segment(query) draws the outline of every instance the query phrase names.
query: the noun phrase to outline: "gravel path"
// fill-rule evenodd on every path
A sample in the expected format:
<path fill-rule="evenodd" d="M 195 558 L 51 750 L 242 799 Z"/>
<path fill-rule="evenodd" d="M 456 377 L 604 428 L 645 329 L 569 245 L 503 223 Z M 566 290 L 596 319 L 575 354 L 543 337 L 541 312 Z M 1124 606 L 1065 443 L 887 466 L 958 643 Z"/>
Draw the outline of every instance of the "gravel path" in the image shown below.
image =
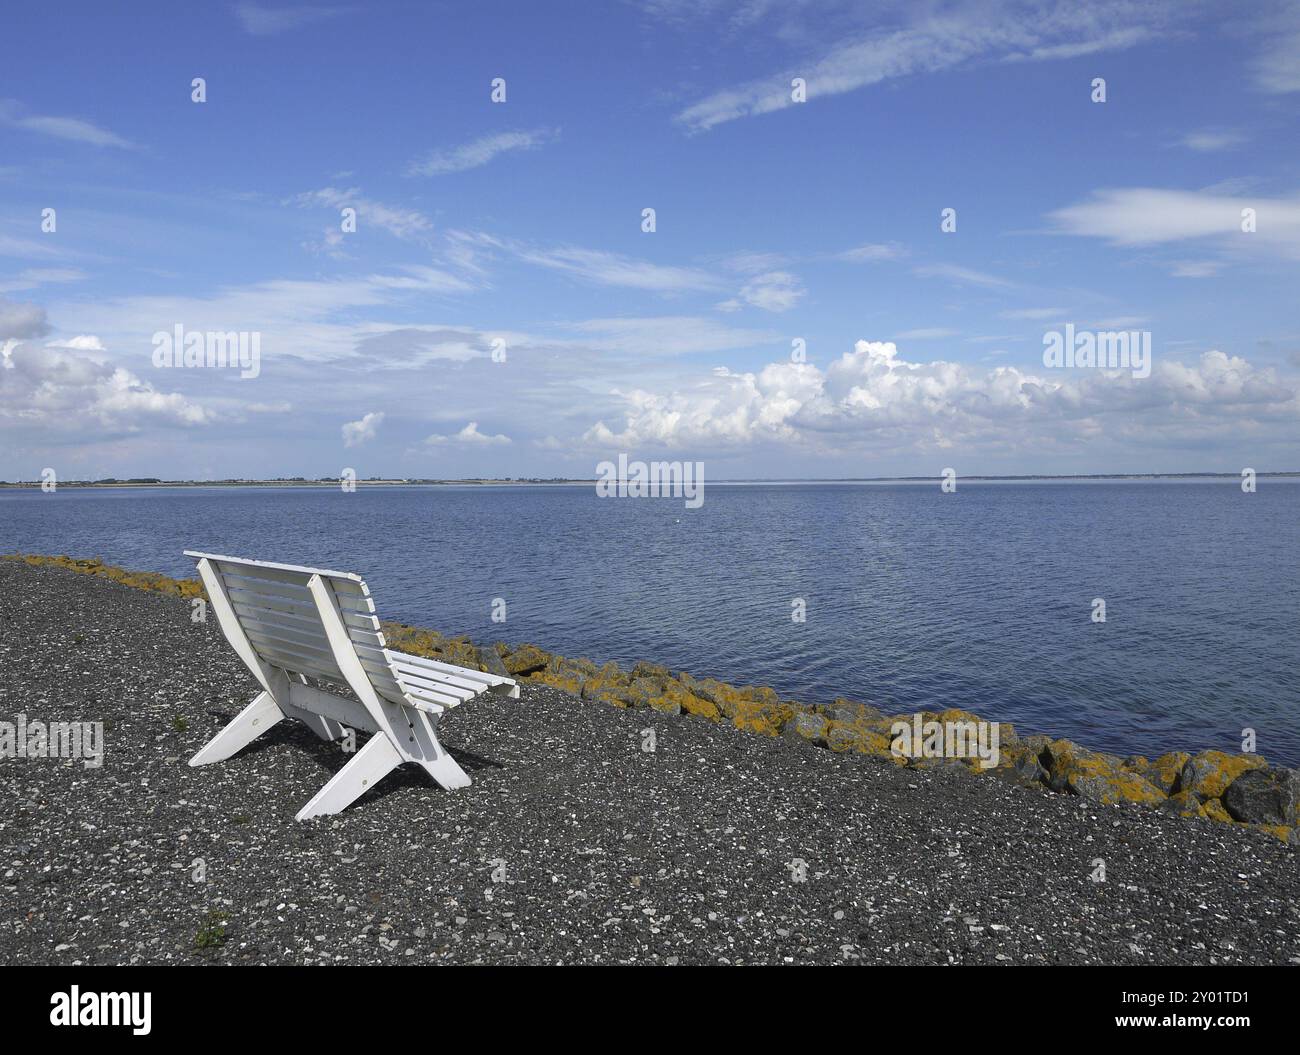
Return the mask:
<path fill-rule="evenodd" d="M 400 770 L 342 815 L 298 824 L 292 815 L 345 761 L 338 744 L 324 744 L 297 723 L 283 723 L 238 757 L 193 770 L 185 762 L 257 689 L 214 625 L 191 624 L 189 603 L 65 571 L 0 561 L 0 719 L 104 721 L 107 754 L 100 768 L 57 759 L 0 759 L 0 963 L 412 963 L 436 961 L 504 963 L 1300 963 L 1300 855 L 1266 834 L 1136 807 L 1098 807 L 950 767 L 914 772 L 858 756 L 838 756 L 800 741 L 770 740 L 696 720 L 584 703 L 553 689 L 525 685 L 521 701 L 490 697 L 466 704 L 443 723 L 444 741 L 474 778 L 473 787 L 449 795 L 415 770 Z M 643 729 L 655 729 L 656 751 L 643 751 Z M 1097 857 L 1105 860 L 1105 882 L 1090 879 Z"/>

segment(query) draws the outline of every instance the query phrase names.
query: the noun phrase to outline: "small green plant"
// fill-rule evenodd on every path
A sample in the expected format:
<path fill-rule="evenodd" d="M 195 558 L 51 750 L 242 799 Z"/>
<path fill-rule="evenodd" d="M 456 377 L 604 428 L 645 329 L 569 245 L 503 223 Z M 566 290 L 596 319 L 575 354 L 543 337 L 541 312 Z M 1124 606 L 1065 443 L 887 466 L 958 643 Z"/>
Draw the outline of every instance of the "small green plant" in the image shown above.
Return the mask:
<path fill-rule="evenodd" d="M 74 644 L 79 646 L 84 643 L 84 635 L 80 633 L 74 633 L 73 640 Z"/>
<path fill-rule="evenodd" d="M 241 813 L 233 816 L 232 820 L 234 824 L 243 825 L 249 823 L 251 819 L 250 815 Z"/>
<path fill-rule="evenodd" d="M 188 721 L 185 717 L 177 716 L 173 718 L 172 725 L 175 731 L 182 733 L 188 730 Z"/>
<path fill-rule="evenodd" d="M 196 933 L 194 945 L 198 949 L 219 948 L 225 944 L 227 939 L 226 928 L 227 914 L 213 909 L 208 913 L 203 924 Z"/>

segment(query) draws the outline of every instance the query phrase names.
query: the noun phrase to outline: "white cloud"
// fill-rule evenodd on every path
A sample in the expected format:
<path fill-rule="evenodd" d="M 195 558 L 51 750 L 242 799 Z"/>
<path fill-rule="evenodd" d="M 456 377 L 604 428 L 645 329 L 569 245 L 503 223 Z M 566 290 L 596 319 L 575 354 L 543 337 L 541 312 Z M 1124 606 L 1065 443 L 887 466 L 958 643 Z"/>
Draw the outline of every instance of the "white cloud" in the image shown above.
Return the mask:
<path fill-rule="evenodd" d="M 1250 64 L 1253 82 L 1257 89 L 1272 94 L 1281 94 L 1300 91 L 1300 7 L 1292 2 L 1279 7 L 1273 17 L 1266 17 L 1252 23 L 1259 32 L 1258 41 L 1259 51 Z"/>
<path fill-rule="evenodd" d="M 102 147 L 132 148 L 133 144 L 112 132 L 83 119 L 58 116 L 28 115 L 16 100 L 0 100 L 0 124 L 56 138 Z"/>
<path fill-rule="evenodd" d="M 151 426 L 194 427 L 214 423 L 216 414 L 179 393 L 162 392 L 130 371 L 69 345 L 38 347 L 28 342 L 14 346 L 6 357 L 13 368 L 0 370 L 0 426 L 12 423 L 24 430 L 39 428 L 59 432 L 73 431 L 81 443 L 93 432 L 134 433 Z"/>
<path fill-rule="evenodd" d="M 99 337 L 94 335 L 80 335 L 69 338 L 48 342 L 47 347 L 89 352 L 107 352 L 107 349 Z"/>
<path fill-rule="evenodd" d="M 1221 265 L 1216 261 L 1195 260 L 1176 262 L 1172 267 L 1170 273 L 1173 277 L 1188 278 L 1204 278 L 1213 277 L 1220 269 Z"/>
<path fill-rule="evenodd" d="M 10 301 L 0 298 L 0 339 L 11 338 L 27 339 L 41 336 L 49 332 L 49 326 L 44 308 L 34 304 Z"/>
<path fill-rule="evenodd" d="M 895 259 L 902 255 L 902 248 L 892 243 L 886 244 L 879 243 L 875 244 L 867 244 L 846 250 L 836 255 L 838 259 L 849 262 L 870 262 Z"/>
<path fill-rule="evenodd" d="M 1051 212 L 1048 217 L 1063 233 L 1103 238 L 1118 246 L 1143 246 L 1207 238 L 1232 239 L 1232 245 L 1244 251 L 1257 246 L 1279 248 L 1293 256 L 1300 256 L 1300 195 L 1284 198 L 1145 188 L 1097 190 L 1089 200 Z M 1257 231 L 1242 232 L 1244 209 L 1255 210 Z"/>
<path fill-rule="evenodd" d="M 499 251 L 508 253 L 526 263 L 567 274 L 597 285 L 631 288 L 660 293 L 717 290 L 722 284 L 716 276 L 696 268 L 656 264 L 611 252 L 571 246 L 541 247 L 480 232 L 452 231 L 448 236 L 452 243 L 477 255 Z"/>
<path fill-rule="evenodd" d="M 477 422 L 471 421 L 457 433 L 450 435 L 442 435 L 434 434 L 426 438 L 425 443 L 432 445 L 442 445 L 451 444 L 482 447 L 487 446 L 503 446 L 511 444 L 511 439 L 503 434 L 491 435 L 479 432 Z"/>
<path fill-rule="evenodd" d="M 342 426 L 342 436 L 345 447 L 353 447 L 372 440 L 376 437 L 377 430 L 384 420 L 385 416 L 384 412 L 372 412 L 366 414 L 359 420 L 346 423 Z"/>
<path fill-rule="evenodd" d="M 932 5 L 918 5 L 913 20 L 904 26 L 866 34 L 836 44 L 819 58 L 788 67 L 779 73 L 716 92 L 678 112 L 675 119 L 690 131 L 701 132 L 741 117 L 768 113 L 797 105 L 792 98 L 791 79 L 801 76 L 806 81 L 808 101 L 845 93 L 901 77 L 947 70 L 972 61 L 1034 61 L 1057 60 L 1101 51 L 1127 49 L 1151 37 L 1161 17 L 1159 4 L 1140 8 L 1122 3 L 1076 5 L 1068 3 L 1016 4 L 976 4 L 937 13 Z"/>
<path fill-rule="evenodd" d="M 443 175 L 465 171 L 485 165 L 499 155 L 514 151 L 532 150 L 556 138 L 559 130 L 544 128 L 527 131 L 514 131 L 487 135 L 448 151 L 434 151 L 420 160 L 411 162 L 404 171 L 407 176 L 424 176 Z"/>
<path fill-rule="evenodd" d="M 35 289 L 43 285 L 79 281 L 86 277 L 84 272 L 69 268 L 28 268 L 10 278 L 0 278 L 0 294 Z"/>
<path fill-rule="evenodd" d="M 579 333 L 593 336 L 586 343 L 587 347 L 644 360 L 655 358 L 728 351 L 776 341 L 777 336 L 770 332 L 729 327 L 713 319 L 688 316 L 660 316 L 645 318 L 604 318 L 588 320 L 573 325 L 572 329 Z"/>
<path fill-rule="evenodd" d="M 1180 141 L 1182 145 L 1189 149 L 1199 152 L 1214 152 L 1226 150 L 1241 144 L 1244 140 L 1244 136 L 1240 133 L 1235 131 L 1200 131 L 1185 134 Z"/>
<path fill-rule="evenodd" d="M 944 278 L 958 285 L 972 285 L 984 288 L 997 289 L 1011 289 L 1014 283 L 994 275 L 954 264 L 936 264 L 920 266 L 914 269 L 914 273 L 922 277 Z"/>
<path fill-rule="evenodd" d="M 244 30 L 253 36 L 269 36 L 328 19 L 352 10 L 346 7 L 300 6 L 273 8 L 249 2 L 236 4 L 235 14 Z"/>
<path fill-rule="evenodd" d="M 619 393 L 626 420 L 616 429 L 599 420 L 582 435 L 582 443 L 594 449 L 688 448 L 699 451 L 738 451 L 769 443 L 827 453 L 960 450 L 965 454 L 1022 449 L 1027 443 L 1056 451 L 1095 437 L 1118 444 L 1159 436 L 1199 445 L 1208 436 L 1244 431 L 1262 436 L 1270 427 L 1277 438 L 1293 437 L 1300 420 L 1300 392 L 1269 369 L 1255 368 L 1243 359 L 1212 350 L 1190 365 L 1157 357 L 1150 378 L 1139 379 L 1126 372 L 1025 370 L 1003 365 L 984 372 L 951 361 L 910 362 L 900 357 L 894 343 L 862 341 L 823 370 L 812 364 L 773 363 L 756 372 L 737 373 L 724 368 L 664 395 L 639 389 Z"/>
<path fill-rule="evenodd" d="M 787 272 L 778 271 L 756 276 L 742 286 L 737 297 L 718 304 L 719 310 L 734 311 L 745 305 L 776 313 L 784 312 L 794 308 L 805 295 L 805 291 L 797 277 Z"/>
<path fill-rule="evenodd" d="M 290 200 L 300 206 L 324 206 L 338 211 L 348 207 L 355 208 L 357 215 L 357 232 L 361 234 L 366 226 L 373 225 L 399 238 L 410 239 L 429 234 L 433 231 L 433 223 L 420 212 L 392 206 L 364 197 L 357 188 L 345 189 L 327 187 L 319 190 L 303 193 Z M 334 245 L 343 237 L 340 224 L 335 222 L 327 231 Z"/>

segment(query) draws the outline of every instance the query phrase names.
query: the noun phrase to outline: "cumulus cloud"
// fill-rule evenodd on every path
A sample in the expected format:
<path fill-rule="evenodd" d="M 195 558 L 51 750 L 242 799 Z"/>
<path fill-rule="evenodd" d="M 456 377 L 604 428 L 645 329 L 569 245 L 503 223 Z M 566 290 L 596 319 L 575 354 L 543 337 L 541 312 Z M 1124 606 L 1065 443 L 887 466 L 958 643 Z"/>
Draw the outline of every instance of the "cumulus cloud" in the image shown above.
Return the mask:
<path fill-rule="evenodd" d="M 912 362 L 901 358 L 895 343 L 858 341 L 852 350 L 822 369 L 812 364 L 773 363 L 756 372 L 737 373 L 722 367 L 690 386 L 665 394 L 637 390 L 619 392 L 626 420 L 612 428 L 599 420 L 582 435 L 583 444 L 598 449 L 688 448 L 696 450 L 739 450 L 770 442 L 833 454 L 870 449 L 873 453 L 957 449 L 968 455 L 1035 444 L 1057 449 L 1098 436 L 1117 441 L 1136 435 L 1160 435 L 1198 442 L 1220 430 L 1274 428 L 1291 435 L 1300 421 L 1300 393 L 1273 372 L 1217 350 L 1204 353 L 1193 365 L 1157 358 L 1149 378 L 1140 379 L 1127 372 L 1026 370 L 1004 365 L 985 371 L 948 361 Z"/>
<path fill-rule="evenodd" d="M 13 423 L 27 429 L 42 427 L 58 430 L 73 429 L 83 441 L 88 432 L 134 433 L 150 426 L 196 427 L 211 424 L 217 419 L 213 412 L 179 393 L 161 391 L 128 370 L 65 344 L 40 347 L 28 342 L 19 344 L 7 342 L 6 369 L 0 370 L 0 424 Z"/>
<path fill-rule="evenodd" d="M 385 417 L 384 412 L 372 412 L 366 414 L 359 420 L 346 423 L 342 426 L 342 436 L 345 447 L 353 447 L 374 439 L 378 429 Z"/>
<path fill-rule="evenodd" d="M 45 335 L 50 329 L 44 308 L 34 304 L 10 301 L 0 297 L 0 338 L 28 339 Z"/>
<path fill-rule="evenodd" d="M 512 441 L 509 437 L 503 434 L 491 435 L 483 433 L 479 431 L 477 422 L 471 421 L 457 433 L 450 435 L 430 435 L 425 442 L 431 445 L 442 445 L 451 444 L 480 447 L 509 445 Z"/>

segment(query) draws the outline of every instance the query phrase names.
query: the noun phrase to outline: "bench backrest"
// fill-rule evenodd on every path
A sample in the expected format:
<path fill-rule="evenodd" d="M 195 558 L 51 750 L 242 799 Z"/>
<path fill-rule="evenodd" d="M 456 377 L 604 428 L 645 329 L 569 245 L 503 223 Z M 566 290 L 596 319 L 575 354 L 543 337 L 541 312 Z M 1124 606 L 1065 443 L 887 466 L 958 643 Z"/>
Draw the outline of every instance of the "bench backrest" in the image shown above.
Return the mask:
<path fill-rule="evenodd" d="M 386 644 L 367 585 L 359 575 L 342 572 L 186 551 L 186 555 L 200 561 L 207 560 L 229 601 L 240 627 L 258 656 L 269 666 L 344 685 L 347 680 L 337 664 L 316 604 L 308 585 L 313 576 L 318 576 L 335 598 L 354 650 L 376 692 L 399 703 L 404 697 L 385 653 Z"/>

